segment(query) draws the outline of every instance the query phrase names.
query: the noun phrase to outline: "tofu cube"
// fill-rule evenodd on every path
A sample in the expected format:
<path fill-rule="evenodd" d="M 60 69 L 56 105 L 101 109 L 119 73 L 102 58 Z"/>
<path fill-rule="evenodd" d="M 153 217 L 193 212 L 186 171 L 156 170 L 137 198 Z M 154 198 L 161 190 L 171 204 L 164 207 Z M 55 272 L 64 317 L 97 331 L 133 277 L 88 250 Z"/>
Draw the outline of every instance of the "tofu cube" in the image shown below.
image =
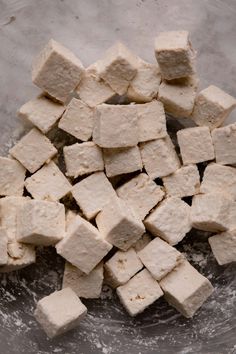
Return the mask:
<path fill-rule="evenodd" d="M 195 54 L 192 48 L 191 44 L 189 40 L 189 33 L 186 31 L 170 31 L 168 32 L 161 32 L 156 39 L 155 44 L 155 55 L 158 63 L 160 67 L 161 74 L 163 79 L 170 80 L 185 77 L 192 75 L 195 71 L 194 64 L 194 60 Z"/>
<path fill-rule="evenodd" d="M 107 149 L 103 149 L 103 155 L 106 173 L 107 177 L 113 177 L 121 174 L 125 174 L 130 173 L 136 171 L 141 171 L 143 166 L 140 153 L 138 146 L 133 146 L 135 147 L 125 148 Z"/>
<path fill-rule="evenodd" d="M 72 221 L 67 230 L 67 234 L 56 246 L 57 253 L 63 257 L 69 262 L 80 269 L 83 273 L 89 274 L 101 261 L 111 249 L 112 245 L 105 240 L 97 229 L 97 228 L 81 217 L 78 214 Z"/>
<path fill-rule="evenodd" d="M 125 201 L 132 207 L 137 216 L 143 220 L 150 210 L 160 202 L 164 197 L 164 193 L 161 187 L 157 185 L 154 181 L 152 181 L 148 175 L 144 173 L 142 173 L 137 176 L 133 178 L 118 188 L 116 191 L 119 197 Z"/>
<path fill-rule="evenodd" d="M 104 275 L 103 277 L 103 262 L 99 263 L 89 274 L 82 273 L 79 269 L 68 262 L 66 262 L 65 267 L 63 279 L 63 283 L 62 287 L 65 288 L 69 287 L 75 292 L 78 297 L 86 298 L 88 299 L 99 298 L 101 294 Z"/>
<path fill-rule="evenodd" d="M 145 246 L 149 244 L 149 241 L 150 243 L 152 239 L 150 235 L 151 234 L 146 233 L 144 234 L 143 234 L 141 238 L 135 242 L 132 246 L 133 249 L 137 252 L 141 251 Z"/>
<path fill-rule="evenodd" d="M 96 111 L 95 123 L 94 127 L 93 136 L 93 141 L 101 147 L 106 148 L 112 148 L 129 147 L 137 145 L 139 132 L 138 131 L 138 118 L 136 105 L 115 105 L 104 104 L 97 106 Z"/>
<path fill-rule="evenodd" d="M 54 98 L 62 102 L 66 102 L 70 94 L 78 85 L 84 72 L 83 66 L 80 60 L 68 49 L 59 43 L 52 39 L 48 43 L 35 59 L 32 68 L 32 79 L 33 83 Z"/>
<path fill-rule="evenodd" d="M 152 102 L 144 104 L 138 104 L 136 105 L 138 117 L 139 142 L 143 142 L 160 138 L 163 138 L 167 136 L 166 122 L 166 118 L 164 109 L 163 105 L 160 101 L 154 100 Z"/>
<path fill-rule="evenodd" d="M 219 88 L 213 85 L 211 85 L 203 90 L 197 95 L 192 115 L 191 117 L 196 124 L 200 126 L 207 126 L 211 129 L 221 126 L 231 112 L 236 106 L 236 99 L 225 92 Z"/>
<path fill-rule="evenodd" d="M 176 267 L 176 268 L 160 281 L 160 285 L 164 293 L 164 297 L 168 302 L 171 305 L 175 308 L 184 316 L 188 318 L 192 318 L 195 313 L 202 305 L 208 298 L 214 290 L 209 280 L 198 272 L 190 263 L 185 260 Z"/>
<path fill-rule="evenodd" d="M 117 288 L 117 294 L 121 302 L 131 317 L 135 316 L 142 312 L 149 306 L 152 304 L 163 295 L 163 293 L 158 283 L 151 275 L 148 270 L 144 269 L 132 278 L 125 284 Z"/>
<path fill-rule="evenodd" d="M 65 109 L 63 105 L 51 100 L 42 95 L 26 103 L 19 109 L 18 114 L 19 117 L 31 123 L 36 127 L 43 133 L 46 134 L 53 126 L 59 119 L 62 115 Z"/>
<path fill-rule="evenodd" d="M 140 144 L 140 149 L 142 161 L 145 169 L 150 178 L 153 179 L 166 176 L 174 172 L 180 168 L 180 162 L 175 150 L 174 146 L 169 136 L 167 136 L 164 138 L 155 140 Z"/>
<path fill-rule="evenodd" d="M 147 217 L 144 222 L 147 230 L 154 236 L 159 236 L 171 245 L 175 245 L 180 242 L 191 229 L 190 214 L 190 206 L 179 198 L 174 197 L 170 197 L 165 200 L 158 205 Z"/>
<path fill-rule="evenodd" d="M 186 165 L 188 166 L 184 166 L 177 170 L 172 174 L 163 178 L 163 183 L 168 197 L 169 196 L 182 198 L 185 197 L 192 196 L 199 193 L 200 185 L 200 177 L 198 169 L 196 165 Z"/>
<path fill-rule="evenodd" d="M 98 171 L 104 171 L 104 164 L 103 160 L 102 151 L 97 145 L 92 142 L 85 142 L 80 144 L 78 143 L 69 146 L 65 146 L 63 150 L 67 173 L 66 174 L 67 176 L 76 178 L 83 175 Z"/>
<path fill-rule="evenodd" d="M 126 251 L 117 251 L 105 264 L 105 280 L 107 284 L 114 288 L 115 288 L 128 282 L 130 279 L 132 277 L 143 268 L 143 266 L 137 255 L 137 254 L 133 248 L 130 248 Z"/>
<path fill-rule="evenodd" d="M 75 98 L 72 98 L 59 122 L 58 127 L 63 130 L 82 141 L 86 141 L 90 139 L 92 135 L 94 124 L 94 113 L 92 108 L 91 108 L 85 103 Z"/>
<path fill-rule="evenodd" d="M 97 215 L 96 219 L 96 223 L 99 230 L 104 238 L 109 242 L 121 250 L 126 251 L 130 247 L 144 234 L 145 230 L 144 226 L 140 218 L 138 218 L 132 208 L 125 202 L 119 198 L 115 198 L 105 205 L 102 211 Z"/>
<path fill-rule="evenodd" d="M 38 301 L 36 309 L 34 315 L 37 321 L 42 327 L 46 333 L 48 337 L 52 338 L 59 335 L 64 333 L 78 326 L 80 322 L 84 319 L 87 313 L 87 309 L 80 300 L 72 289 L 66 288 L 59 291 L 55 291 L 55 292 L 49 295 Z"/>
<path fill-rule="evenodd" d="M 36 256 L 35 247 L 31 245 L 25 245 L 21 243 L 15 242 L 14 244 L 12 243 L 8 244 L 8 256 L 7 263 L 4 265 L 0 267 L 0 273 L 7 273 L 18 270 L 22 269 L 36 262 Z"/>
<path fill-rule="evenodd" d="M 5 229 L 1 227 L 0 230 L 0 266 L 7 264 L 8 258 L 7 247 L 8 241 L 8 237 L 6 229 Z"/>
<path fill-rule="evenodd" d="M 25 168 L 17 161 L 13 159 L 4 157 L 0 157 L 0 163 L 1 167 L 0 172 L 0 195 L 3 196 L 23 196 L 24 182 L 26 172 Z"/>
<path fill-rule="evenodd" d="M 184 165 L 190 164 L 194 164 L 206 161 L 213 160 L 215 157 L 214 149 L 210 132 L 209 127 L 193 127 L 191 128 L 182 129 L 177 132 L 177 137 L 181 155 L 182 159 Z"/>
<path fill-rule="evenodd" d="M 236 262 L 236 231 L 234 230 L 232 231 L 226 231 L 208 238 L 209 243 L 213 253 L 219 265 L 223 265 L 228 264 L 232 262 Z"/>
<path fill-rule="evenodd" d="M 235 153 L 236 147 L 236 123 L 220 128 L 217 128 L 212 131 L 212 138 L 215 151 L 216 161 L 218 163 L 223 165 L 232 164 L 236 164 L 236 157 Z"/>
<path fill-rule="evenodd" d="M 96 172 L 73 186 L 72 190 L 72 194 L 83 213 L 88 220 L 93 219 L 103 208 L 108 201 L 112 198 L 116 198 L 116 193 L 106 175 L 102 172 Z"/>
<path fill-rule="evenodd" d="M 9 150 L 10 154 L 22 164 L 29 172 L 33 173 L 39 169 L 45 162 L 47 162 L 57 154 L 57 149 L 53 145 L 48 138 L 35 128 L 33 128 L 30 132 L 23 137 L 14 147 Z"/>
<path fill-rule="evenodd" d="M 64 205 L 56 202 L 52 202 L 37 200 L 28 200 L 19 208 L 17 216 L 17 237 L 18 241 L 31 244 L 38 245 L 46 246 L 53 245 L 63 238 L 65 235 L 65 210 Z"/>

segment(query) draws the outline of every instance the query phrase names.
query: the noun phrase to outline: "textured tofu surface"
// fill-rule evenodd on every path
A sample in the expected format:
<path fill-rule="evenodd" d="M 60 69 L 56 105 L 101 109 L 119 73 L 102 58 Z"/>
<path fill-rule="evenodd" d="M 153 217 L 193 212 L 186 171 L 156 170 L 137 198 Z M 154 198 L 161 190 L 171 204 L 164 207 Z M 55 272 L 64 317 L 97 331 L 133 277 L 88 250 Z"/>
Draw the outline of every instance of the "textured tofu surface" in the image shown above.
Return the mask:
<path fill-rule="evenodd" d="M 236 164 L 236 157 L 235 153 L 236 145 L 236 123 L 223 127 L 214 129 L 212 132 L 212 138 L 215 151 L 216 160 L 216 164 L 217 163 L 224 165 L 232 165 Z"/>
<path fill-rule="evenodd" d="M 144 234 L 143 234 L 141 238 L 132 245 L 132 246 L 136 252 L 138 252 L 142 250 L 152 239 L 151 235 L 147 233 L 146 233 Z"/>
<path fill-rule="evenodd" d="M 0 266 L 7 264 L 8 258 L 8 251 L 7 247 L 8 241 L 8 237 L 6 229 L 5 229 L 1 227 L 0 230 Z"/>
<path fill-rule="evenodd" d="M 3 196 L 22 196 L 23 194 L 24 182 L 26 171 L 24 167 L 16 160 L 9 158 L 4 157 L 0 157 L 0 195 Z"/>
<path fill-rule="evenodd" d="M 8 243 L 8 259 L 6 264 L 0 267 L 0 273 L 6 273 L 22 269 L 36 262 L 36 256 L 35 247 L 31 245 L 26 245 L 22 243 L 15 243 L 13 247 L 10 246 L 13 245 Z"/>
<path fill-rule="evenodd" d="M 208 240 L 209 243 L 213 253 L 219 265 L 222 265 L 227 264 L 232 262 L 236 262 L 236 231 L 234 230 L 232 231 L 227 231 L 210 237 Z"/>

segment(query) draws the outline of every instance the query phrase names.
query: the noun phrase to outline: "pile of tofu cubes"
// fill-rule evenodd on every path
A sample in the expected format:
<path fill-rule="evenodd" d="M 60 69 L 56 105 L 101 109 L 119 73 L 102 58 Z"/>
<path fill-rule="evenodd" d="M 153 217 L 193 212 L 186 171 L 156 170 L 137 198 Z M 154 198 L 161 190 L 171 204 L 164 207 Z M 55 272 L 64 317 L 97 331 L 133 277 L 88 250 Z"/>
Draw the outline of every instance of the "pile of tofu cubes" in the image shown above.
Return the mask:
<path fill-rule="evenodd" d="M 1 218 L 0 241 L 0 272 L 7 272 L 19 269 L 35 262 L 35 246 L 55 246 L 57 253 L 66 260 L 62 289 L 40 300 L 36 306 L 35 317 L 50 338 L 76 327 L 86 315 L 87 309 L 79 298 L 99 298 L 103 282 L 114 288 L 123 306 L 131 316 L 136 316 L 162 296 L 185 317 L 191 318 L 213 291 L 210 281 L 198 272 L 175 247 L 192 228 L 211 232 L 209 242 L 217 262 L 221 265 L 236 261 L 236 155 L 236 123 L 222 127 L 224 121 L 236 105 L 236 100 L 216 86 L 212 85 L 199 92 L 195 66 L 195 51 L 191 48 L 188 31 L 161 32 L 155 42 L 156 64 L 150 64 L 137 57 L 122 43 L 117 43 L 107 51 L 104 57 L 85 69 L 79 59 L 69 50 L 52 39 L 33 62 L 32 80 L 42 91 L 41 95 L 23 105 L 19 110 L 19 116 L 31 123 L 33 127 L 9 152 L 9 157 L 0 157 L 0 208 Z M 178 155 L 167 130 L 165 113 L 194 122 L 193 127 L 177 131 Z M 58 151 L 49 137 L 52 128 L 74 138 L 75 144 L 63 147 L 65 174 L 58 165 Z M 65 197 L 77 203 L 77 210 L 71 210 L 65 202 Z M 199 164 L 204 162 L 206 167 L 202 178 L 199 173 Z"/>

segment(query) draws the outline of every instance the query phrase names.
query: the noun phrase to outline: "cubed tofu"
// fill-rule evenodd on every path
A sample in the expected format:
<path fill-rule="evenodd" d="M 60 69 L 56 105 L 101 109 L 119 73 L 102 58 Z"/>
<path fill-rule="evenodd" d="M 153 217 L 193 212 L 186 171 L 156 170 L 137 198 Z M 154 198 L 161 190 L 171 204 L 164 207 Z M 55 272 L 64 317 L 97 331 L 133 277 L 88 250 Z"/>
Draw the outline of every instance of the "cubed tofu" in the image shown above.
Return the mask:
<path fill-rule="evenodd" d="M 175 248 L 169 245 L 169 244 L 158 237 L 157 237 L 150 242 L 149 242 L 147 246 L 142 249 L 138 254 L 141 261 L 155 279 L 159 281 L 162 278 L 171 271 L 182 261 L 183 257 L 181 253 Z"/>
<path fill-rule="evenodd" d="M 163 105 L 160 101 L 154 100 L 152 102 L 144 104 L 136 104 L 137 112 L 138 116 L 139 142 L 143 142 L 160 138 L 163 138 L 167 136 L 166 122 L 166 118 L 164 109 Z"/>
<path fill-rule="evenodd" d="M 181 198 L 185 197 L 192 196 L 199 193 L 200 185 L 200 177 L 198 169 L 196 165 L 188 165 L 182 167 L 169 176 L 163 177 L 163 181 L 164 187 L 168 196 L 178 197 Z"/>
<path fill-rule="evenodd" d="M 21 107 L 18 112 L 18 116 L 33 124 L 36 127 L 43 133 L 46 134 L 53 126 L 59 119 L 62 115 L 66 107 L 61 104 L 51 100 L 42 95 L 34 99 L 29 101 L 22 106 Z"/>
<path fill-rule="evenodd" d="M 88 220 L 93 219 L 97 215 L 99 211 L 101 211 L 107 202 L 112 198 L 116 198 L 116 193 L 106 175 L 102 172 L 97 172 L 93 174 L 74 185 L 72 189 L 72 194 L 83 213 Z"/>
<path fill-rule="evenodd" d="M 222 265 L 227 264 L 232 262 L 236 262 L 236 231 L 234 230 L 232 231 L 226 231 L 208 238 L 209 243 L 213 253 L 219 265 Z"/>
<path fill-rule="evenodd" d="M 63 279 L 63 283 L 62 287 L 65 288 L 70 287 L 77 295 L 79 297 L 91 299 L 95 298 L 99 298 L 101 294 L 104 275 L 103 277 L 103 262 L 99 263 L 89 274 L 82 273 L 79 269 L 68 262 L 66 262 L 65 267 Z"/>
<path fill-rule="evenodd" d="M 199 273 L 189 262 L 185 260 L 176 267 L 176 268 L 160 281 L 160 285 L 164 293 L 164 297 L 168 302 L 171 305 L 175 308 L 184 316 L 188 318 L 191 318 L 213 292 L 214 291 L 213 287 L 208 279 Z"/>
<path fill-rule="evenodd" d="M 174 197 L 170 197 L 165 200 L 158 205 L 147 217 L 144 222 L 146 228 L 152 235 L 161 237 L 163 239 L 171 245 L 175 245 L 182 240 L 185 236 L 191 229 L 190 214 L 190 206 L 179 198 Z"/>
<path fill-rule="evenodd" d="M 14 147 L 9 150 L 10 154 L 22 164 L 29 172 L 33 173 L 39 169 L 45 162 L 49 162 L 51 158 L 53 158 L 57 153 L 57 149 L 53 145 L 48 138 L 35 128 L 33 128 L 30 132 L 23 137 Z"/>
<path fill-rule="evenodd" d="M 148 175 L 144 173 L 142 173 L 137 176 L 133 178 L 118 188 L 116 191 L 119 197 L 124 200 L 132 207 L 134 211 L 137 215 L 139 217 L 143 220 L 150 210 L 160 202 L 164 197 L 164 193 L 161 187 L 157 185 L 154 181 L 152 181 Z"/>
<path fill-rule="evenodd" d="M 121 302 L 131 317 L 135 316 L 142 312 L 149 306 L 152 304 L 164 294 L 160 287 L 158 283 L 151 275 L 148 270 L 144 269 L 132 278 L 125 284 L 117 288 L 117 294 Z"/>
<path fill-rule="evenodd" d="M 98 171 L 104 171 L 104 164 L 103 160 L 102 151 L 97 145 L 92 142 L 85 142 L 80 144 L 78 143 L 69 146 L 65 146 L 63 150 L 67 173 L 66 171 L 67 176 L 76 178 L 83 175 Z"/>
<path fill-rule="evenodd" d="M 225 92 L 219 88 L 213 85 L 211 85 L 199 93 L 196 98 L 194 107 L 193 112 L 191 117 L 196 124 L 200 126 L 207 126 L 211 129 L 221 126 L 231 112 L 236 106 L 236 99 Z"/>
<path fill-rule="evenodd" d="M 105 282 L 112 287 L 115 288 L 128 282 L 130 279 L 132 277 L 143 268 L 143 265 L 139 259 L 136 252 L 133 248 L 130 248 L 126 251 L 117 251 L 105 264 Z"/>
<path fill-rule="evenodd" d="M 58 127 L 63 130 L 82 141 L 86 141 L 90 139 L 92 135 L 94 124 L 94 113 L 93 109 L 88 106 L 87 104 L 76 98 L 72 98 L 59 122 Z"/>
<path fill-rule="evenodd" d="M 7 264 L 8 258 L 7 246 L 8 242 L 8 237 L 6 229 L 5 229 L 1 227 L 0 230 L 0 266 Z"/>
<path fill-rule="evenodd" d="M 137 145 L 139 136 L 138 125 L 138 117 L 136 105 L 133 104 L 129 105 L 116 105 L 102 104 L 96 107 L 96 113 L 94 129 L 93 134 L 93 141 L 101 147 L 106 148 L 112 148 L 129 147 Z"/>
<path fill-rule="evenodd" d="M 151 243 L 152 237 L 151 238 L 150 234 L 146 233 L 144 234 L 143 234 L 141 238 L 135 242 L 132 246 L 133 249 L 137 252 L 141 251 L 143 248 L 149 244 L 150 241 Z"/>
<path fill-rule="evenodd" d="M 17 240 L 21 242 L 26 243 L 37 245 L 41 245 L 46 246 L 53 245 L 62 239 L 65 235 L 65 210 L 64 205 L 57 202 L 53 202 L 37 200 L 28 200 L 19 208 L 17 216 Z"/>
<path fill-rule="evenodd" d="M 102 211 L 97 215 L 96 219 L 96 223 L 100 232 L 105 239 L 112 244 L 118 248 L 125 251 L 130 247 L 144 234 L 145 230 L 144 226 L 140 218 L 138 218 L 132 208 L 124 201 L 118 198 L 115 198 L 105 205 Z"/>
<path fill-rule="evenodd" d="M 59 335 L 64 333 L 78 326 L 80 322 L 84 319 L 87 313 L 87 309 L 80 300 L 73 290 L 69 288 L 65 288 L 49 295 L 38 301 L 34 315 L 37 321 L 42 327 L 46 333 L 48 337 L 52 338 Z"/>
<path fill-rule="evenodd" d="M 56 246 L 57 253 L 63 257 L 69 262 L 80 269 L 83 273 L 89 274 L 101 261 L 111 249 L 112 245 L 106 241 L 97 229 L 97 228 L 81 217 L 78 214 L 72 221 L 67 230 L 67 234 Z"/>
<path fill-rule="evenodd" d="M 121 174 L 125 174 L 130 173 L 136 171 L 141 171 L 143 166 L 140 153 L 138 146 L 133 146 L 135 147 L 125 148 L 107 149 L 103 149 L 103 155 L 106 173 L 107 177 L 113 177 Z"/>
<path fill-rule="evenodd" d="M 212 131 L 212 138 L 215 151 L 216 161 L 218 163 L 224 165 L 232 165 L 236 164 L 236 153 L 235 155 L 236 147 L 236 123 L 220 128 L 217 128 Z"/>
<path fill-rule="evenodd" d="M 190 128 L 182 129 L 177 132 L 177 137 L 181 155 L 182 159 L 184 165 L 190 164 L 194 164 L 206 161 L 213 160 L 215 157 L 214 149 L 209 127 L 192 127 Z"/>
<path fill-rule="evenodd" d="M 54 98 L 62 102 L 66 102 L 70 94 L 78 85 L 84 72 L 83 66 L 80 60 L 68 49 L 59 43 L 52 39 L 51 39 L 34 60 L 32 68 L 32 82 Z"/>
<path fill-rule="evenodd" d="M 52 201 L 58 201 L 70 192 L 72 188 L 71 184 L 53 161 L 51 161 L 45 165 L 39 170 L 30 177 L 25 180 L 25 186 L 27 190 L 32 196 L 34 199 L 38 199 Z"/>
<path fill-rule="evenodd" d="M 16 160 L 9 158 L 4 157 L 0 157 L 0 195 L 3 196 L 23 196 L 24 182 L 26 172 L 25 168 Z"/>
<path fill-rule="evenodd" d="M 140 144 L 140 149 L 142 161 L 145 169 L 150 178 L 153 179 L 166 176 L 174 172 L 180 168 L 180 162 L 175 150 L 174 146 L 169 136 L 167 136 L 164 138 L 155 140 Z"/>
<path fill-rule="evenodd" d="M 161 74 L 163 79 L 170 80 L 189 76 L 195 73 L 194 62 L 195 53 L 193 50 L 191 44 L 189 40 L 189 33 L 186 31 L 170 31 L 168 32 L 161 32 L 158 36 L 155 41 L 155 55 L 158 63 L 160 67 Z"/>
<path fill-rule="evenodd" d="M 15 242 L 14 246 L 13 247 L 13 243 L 8 244 L 8 259 L 6 264 L 0 267 L 0 273 L 6 273 L 22 269 L 36 262 L 36 256 L 35 247 L 31 245 L 25 245 L 21 243 Z"/>

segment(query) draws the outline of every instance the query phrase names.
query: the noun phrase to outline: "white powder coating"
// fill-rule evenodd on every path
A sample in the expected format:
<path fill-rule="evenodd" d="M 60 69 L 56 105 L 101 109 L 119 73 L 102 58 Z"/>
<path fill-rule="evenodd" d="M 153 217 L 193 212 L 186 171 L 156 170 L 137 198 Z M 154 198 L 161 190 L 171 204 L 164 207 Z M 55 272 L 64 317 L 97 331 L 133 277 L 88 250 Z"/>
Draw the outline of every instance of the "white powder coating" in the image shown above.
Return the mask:
<path fill-rule="evenodd" d="M 143 234 L 141 238 L 135 242 L 132 246 L 133 249 L 137 252 L 141 251 L 152 239 L 153 238 L 149 235 L 151 234 L 146 233 L 144 234 Z"/>
<path fill-rule="evenodd" d="M 63 130 L 82 141 L 86 141 L 90 139 L 92 135 L 94 124 L 94 112 L 92 108 L 91 108 L 85 103 L 75 98 L 72 98 L 59 122 L 58 127 Z"/>
<path fill-rule="evenodd" d="M 208 241 L 211 247 L 213 253 L 219 265 L 224 265 L 232 262 L 236 262 L 236 231 L 234 230 L 232 231 L 227 231 L 213 236 L 208 239 Z"/>
<path fill-rule="evenodd" d="M 155 206 L 163 199 L 165 194 L 161 187 L 157 185 L 154 181 L 152 181 L 148 175 L 144 173 L 142 173 L 137 176 L 133 178 L 118 188 L 116 191 L 119 197 L 127 202 L 127 204 L 131 206 L 136 214 L 143 220 L 150 210 Z"/>
<path fill-rule="evenodd" d="M 80 300 L 72 289 L 66 288 L 59 291 L 57 291 L 49 295 L 38 301 L 36 309 L 34 315 L 36 319 L 42 327 L 46 333 L 48 337 L 52 338 L 56 336 L 66 332 L 76 327 L 83 320 L 87 313 L 87 309 Z"/>
<path fill-rule="evenodd" d="M 232 164 L 236 164 L 236 157 L 235 153 L 236 145 L 236 123 L 220 128 L 217 128 L 212 131 L 212 138 L 214 146 L 216 159 L 216 162 L 223 165 Z"/>
<path fill-rule="evenodd" d="M 105 282 L 113 288 L 115 288 L 128 282 L 131 277 L 132 277 L 139 271 L 143 268 L 143 266 L 137 255 L 136 251 L 132 247 L 125 251 L 117 251 L 105 264 Z"/>
<path fill-rule="evenodd" d="M 163 177 L 168 175 L 176 171 L 180 166 L 180 162 L 175 150 L 174 146 L 169 136 L 161 139 L 158 139 L 140 144 L 140 148 L 141 156 L 143 163 L 145 169 L 150 178 L 155 179 L 159 177 Z"/>
<path fill-rule="evenodd" d="M 0 266 L 7 264 L 8 258 L 7 248 L 8 238 L 7 232 L 5 228 L 0 227 Z"/>
<path fill-rule="evenodd" d="M 15 254 L 9 252 L 13 250 L 10 248 L 8 243 L 8 258 L 7 263 L 3 266 L 0 267 L 0 273 L 6 273 L 15 271 L 26 267 L 36 262 L 36 256 L 35 247 L 31 245 L 25 245 L 21 243 L 15 243 L 14 246 L 14 250 Z M 17 248 L 18 249 L 17 254 L 16 253 Z"/>
<path fill-rule="evenodd" d="M 97 145 L 92 142 L 85 142 L 80 144 L 78 143 L 69 146 L 65 146 L 63 149 L 65 162 L 67 171 L 66 174 L 67 176 L 76 178 L 76 177 L 84 175 L 92 172 L 101 171 L 104 169 L 104 165 L 102 153 L 101 149 Z"/>
<path fill-rule="evenodd" d="M 200 126 L 207 126 L 211 129 L 221 126 L 231 112 L 236 106 L 236 99 L 225 92 L 219 88 L 213 85 L 211 85 L 200 92 L 199 93 L 195 101 L 194 109 L 191 117 L 196 124 Z"/>
<path fill-rule="evenodd" d="M 171 272 L 164 278 L 160 282 L 161 287 L 164 292 L 164 296 L 167 301 L 174 307 L 184 316 L 190 319 L 212 293 L 214 289 L 209 280 L 199 273 L 189 262 L 185 260 L 181 263 Z"/>
<path fill-rule="evenodd" d="M 68 49 L 59 43 L 52 39 L 51 39 L 33 62 L 32 71 L 32 79 L 33 83 L 49 94 L 51 96 L 62 102 L 66 102 L 70 94 L 76 87 L 79 83 L 84 72 L 83 66 L 79 59 Z"/>
<path fill-rule="evenodd" d="M 159 236 L 166 241 L 171 245 L 174 245 L 181 241 L 190 230 L 191 229 L 190 216 L 190 206 L 179 198 L 174 197 L 170 197 L 165 200 L 158 205 L 148 216 L 145 220 L 144 223 L 148 231 L 155 236 Z"/>
<path fill-rule="evenodd" d="M 163 295 L 163 293 L 160 287 L 157 282 L 146 269 L 144 269 L 136 275 L 125 284 L 117 288 L 117 294 L 121 302 L 124 306 L 130 316 L 135 316 L 142 312 L 159 298 Z"/>
<path fill-rule="evenodd" d="M 192 128 L 182 129 L 177 132 L 177 137 L 182 159 L 184 165 L 190 164 L 194 164 L 206 161 L 213 160 L 215 157 L 214 149 L 209 127 L 194 127 Z"/>
<path fill-rule="evenodd" d="M 71 192 L 77 203 L 80 208 L 87 219 L 89 220 L 93 218 L 97 215 L 99 211 L 101 211 L 107 202 L 112 198 L 116 198 L 116 193 L 106 175 L 102 172 L 97 172 L 93 174 L 74 185 Z"/>
<path fill-rule="evenodd" d="M 94 226 L 84 219 L 78 215 L 72 220 L 72 221 L 67 230 L 67 234 L 56 246 L 57 253 L 63 257 L 69 262 L 80 269 L 83 273 L 89 274 L 93 269 L 106 255 L 111 249 L 112 245 L 105 240 L 100 233 Z"/>
<path fill-rule="evenodd" d="M 48 161 L 52 158 L 57 154 L 57 150 L 46 136 L 41 133 L 37 128 L 33 128 L 30 132 L 23 137 L 9 152 L 15 158 L 29 171 L 33 173 L 41 167 L 44 163 Z"/>
<path fill-rule="evenodd" d="M 3 196 L 22 196 L 23 194 L 24 182 L 26 171 L 24 167 L 17 161 L 13 159 L 4 157 L 0 157 L 0 195 Z"/>
<path fill-rule="evenodd" d="M 28 121 L 38 128 L 42 133 L 46 134 L 53 126 L 59 119 L 62 115 L 65 109 L 63 105 L 53 101 L 46 97 L 42 95 L 25 103 L 18 111 L 18 116 Z"/>

